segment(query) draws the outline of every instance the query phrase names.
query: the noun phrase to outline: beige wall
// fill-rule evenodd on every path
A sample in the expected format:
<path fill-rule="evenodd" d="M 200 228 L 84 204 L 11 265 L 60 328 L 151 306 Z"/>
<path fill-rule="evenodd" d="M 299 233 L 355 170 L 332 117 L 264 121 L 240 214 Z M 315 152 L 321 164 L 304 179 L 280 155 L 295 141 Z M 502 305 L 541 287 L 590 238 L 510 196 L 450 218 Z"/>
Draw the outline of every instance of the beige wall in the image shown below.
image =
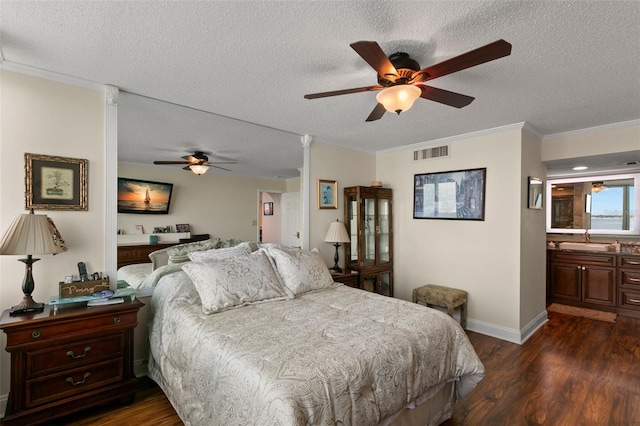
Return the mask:
<path fill-rule="evenodd" d="M 309 248 L 319 248 L 327 264 L 333 267 L 335 250 L 332 244 L 324 242 L 324 238 L 331 222 L 337 219 L 344 222 L 344 201 L 342 196 L 344 187 L 361 185 L 368 186 L 370 182 L 375 180 L 375 155 L 317 142 L 313 142 L 310 147 L 309 162 L 309 197 L 310 201 L 309 214 L 310 231 L 309 240 Z M 338 209 L 317 209 L 317 179 L 338 180 Z M 339 248 L 340 265 L 344 268 L 344 246 Z"/>
<path fill-rule="evenodd" d="M 542 142 L 541 157 L 543 161 L 590 156 L 631 151 L 640 151 L 640 121 L 636 120 L 632 122 L 620 123 L 615 125 L 564 133 L 543 138 Z"/>
<path fill-rule="evenodd" d="M 377 178 L 394 190 L 394 296 L 410 301 L 413 288 L 430 283 L 464 289 L 469 292 L 469 318 L 480 324 L 490 324 L 517 332 L 520 328 L 520 219 L 522 207 L 521 156 L 521 128 L 451 141 L 451 157 L 413 162 L 413 149 L 378 154 L 376 167 Z M 413 219 L 413 174 L 478 168 L 487 167 L 486 186 L 485 221 Z M 544 237 L 544 227 L 539 231 Z"/>
<path fill-rule="evenodd" d="M 118 214 L 118 228 L 129 234 L 134 232 L 134 225 L 139 224 L 143 225 L 146 233 L 150 233 L 154 227 L 170 225 L 174 227 L 179 223 L 190 223 L 192 234 L 209 233 L 212 237 L 227 238 L 235 238 L 247 241 L 257 241 L 257 223 L 259 216 L 259 191 L 286 192 L 287 182 L 283 180 L 270 179 L 211 173 L 198 176 L 179 167 L 167 167 L 119 164 L 118 169 L 118 176 L 131 178 L 173 183 L 174 184 L 169 215 Z"/>
<path fill-rule="evenodd" d="M 104 225 L 105 221 L 104 150 L 104 117 L 105 111 L 104 93 L 71 86 L 0 69 L 0 232 L 4 232 L 15 215 L 24 213 L 24 152 L 88 159 L 88 211 L 41 211 L 53 219 L 66 242 L 69 250 L 56 256 L 43 255 L 33 268 L 35 284 L 34 299 L 39 302 L 48 302 L 50 296 L 58 293 L 58 283 L 63 280 L 64 276 L 77 271 L 77 262 L 84 261 L 90 271 L 104 270 Z M 25 270 L 24 264 L 18 261 L 19 256 L 0 256 L 0 308 L 5 309 L 20 302 L 22 298 L 21 285 Z M 9 355 L 4 351 L 6 336 L 2 333 L 0 339 L 0 395 L 6 396 L 9 388 Z"/>
<path fill-rule="evenodd" d="M 541 161 L 541 146 L 540 139 L 527 131 L 522 131 L 521 165 L 522 165 L 520 178 L 521 194 L 520 210 L 521 214 L 520 227 L 519 259 L 520 269 L 520 325 L 521 329 L 531 322 L 541 313 L 546 316 L 546 241 L 545 210 L 528 209 L 528 178 L 531 176 L 543 178 L 546 176 L 546 166 Z"/>

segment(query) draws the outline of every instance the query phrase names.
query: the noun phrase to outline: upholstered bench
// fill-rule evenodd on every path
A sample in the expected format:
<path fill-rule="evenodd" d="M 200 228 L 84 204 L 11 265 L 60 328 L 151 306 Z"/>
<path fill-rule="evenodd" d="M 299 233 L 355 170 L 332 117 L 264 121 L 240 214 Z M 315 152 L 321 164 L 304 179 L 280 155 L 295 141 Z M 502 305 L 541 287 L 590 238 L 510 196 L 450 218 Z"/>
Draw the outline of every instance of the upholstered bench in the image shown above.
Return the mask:
<path fill-rule="evenodd" d="M 467 292 L 463 290 L 430 284 L 413 289 L 412 302 L 423 304 L 427 306 L 436 306 L 446 308 L 449 315 L 453 318 L 454 309 L 460 306 L 460 324 L 463 329 L 466 329 L 467 303 Z"/>

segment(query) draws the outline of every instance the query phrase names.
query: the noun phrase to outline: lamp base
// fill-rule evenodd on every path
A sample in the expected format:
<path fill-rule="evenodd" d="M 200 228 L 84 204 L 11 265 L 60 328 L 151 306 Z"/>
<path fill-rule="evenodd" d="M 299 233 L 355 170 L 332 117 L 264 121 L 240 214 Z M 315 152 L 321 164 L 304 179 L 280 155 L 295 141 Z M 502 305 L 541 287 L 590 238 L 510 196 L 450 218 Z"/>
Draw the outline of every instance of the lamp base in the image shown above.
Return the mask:
<path fill-rule="evenodd" d="M 341 274 L 343 271 L 344 270 L 337 265 L 334 265 L 336 266 L 330 268 L 330 271 L 332 271 L 336 273 Z"/>
<path fill-rule="evenodd" d="M 10 312 L 10 316 L 17 315 L 35 312 L 42 312 L 44 309 L 44 303 L 39 303 L 34 301 L 31 296 L 24 296 L 22 302 L 15 306 L 11 307 Z"/>

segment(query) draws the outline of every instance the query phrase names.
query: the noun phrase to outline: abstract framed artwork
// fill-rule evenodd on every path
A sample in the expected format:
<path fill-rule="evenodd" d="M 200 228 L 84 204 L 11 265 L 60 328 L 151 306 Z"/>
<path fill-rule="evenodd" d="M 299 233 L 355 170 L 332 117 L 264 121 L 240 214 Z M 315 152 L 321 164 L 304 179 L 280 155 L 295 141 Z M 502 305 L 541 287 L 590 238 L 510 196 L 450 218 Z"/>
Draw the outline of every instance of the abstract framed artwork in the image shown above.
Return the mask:
<path fill-rule="evenodd" d="M 317 184 L 317 209 L 338 209 L 337 194 L 337 181 L 333 180 L 328 180 L 318 179 Z"/>
<path fill-rule="evenodd" d="M 485 190 L 486 168 L 442 172 L 418 174 L 414 174 L 414 190 L 413 219 L 433 219 L 474 220 L 483 221 L 485 209 Z"/>

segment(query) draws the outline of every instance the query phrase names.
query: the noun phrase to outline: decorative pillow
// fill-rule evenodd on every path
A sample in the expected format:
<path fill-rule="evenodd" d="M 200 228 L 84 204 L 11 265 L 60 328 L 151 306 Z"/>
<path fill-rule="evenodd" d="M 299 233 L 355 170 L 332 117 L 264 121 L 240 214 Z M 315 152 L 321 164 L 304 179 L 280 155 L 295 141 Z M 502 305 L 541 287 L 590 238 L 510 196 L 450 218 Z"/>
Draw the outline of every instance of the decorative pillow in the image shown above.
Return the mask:
<path fill-rule="evenodd" d="M 285 289 L 269 258 L 263 249 L 250 254 L 223 259 L 215 259 L 202 263 L 190 262 L 181 265 L 183 269 L 193 282 L 200 296 L 203 313 L 208 314 L 220 312 L 233 308 L 270 301 L 290 299 L 294 296 Z"/>
<path fill-rule="evenodd" d="M 156 250 L 148 255 L 151 261 L 152 265 L 152 271 L 157 269 L 160 267 L 168 264 L 169 256 L 166 248 L 164 249 Z"/>
<path fill-rule="evenodd" d="M 220 239 L 211 239 L 183 244 L 170 247 L 166 249 L 169 257 L 168 264 L 176 264 L 183 263 L 189 260 L 188 254 L 192 252 L 213 249 L 219 247 Z"/>
<path fill-rule="evenodd" d="M 243 240 L 233 239 L 235 238 L 231 238 L 223 241 L 220 241 L 220 244 L 217 246 L 220 248 L 224 248 L 233 247 L 243 242 L 241 241 Z"/>
<path fill-rule="evenodd" d="M 330 288 L 335 285 L 332 276 L 318 250 L 305 251 L 300 249 L 289 251 L 282 250 L 272 247 L 268 249 L 269 254 L 274 258 L 278 271 L 286 287 L 296 295 L 312 291 Z"/>
<path fill-rule="evenodd" d="M 246 255 L 252 252 L 249 243 L 242 243 L 234 247 L 213 249 L 188 253 L 189 260 L 196 262 L 204 262 L 217 259 L 224 259 L 239 255 Z"/>

